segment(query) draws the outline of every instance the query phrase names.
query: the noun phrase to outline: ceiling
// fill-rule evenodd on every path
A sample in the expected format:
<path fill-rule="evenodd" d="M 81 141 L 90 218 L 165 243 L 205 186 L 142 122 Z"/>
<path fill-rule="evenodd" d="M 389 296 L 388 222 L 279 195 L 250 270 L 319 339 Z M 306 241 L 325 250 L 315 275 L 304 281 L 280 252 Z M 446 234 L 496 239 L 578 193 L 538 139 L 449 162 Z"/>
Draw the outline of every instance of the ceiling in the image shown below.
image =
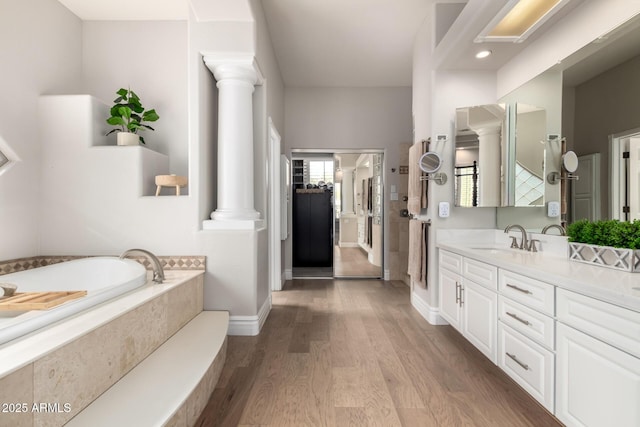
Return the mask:
<path fill-rule="evenodd" d="M 427 15 L 432 0 L 262 0 L 270 34 L 284 81 L 287 86 L 411 86 L 412 80 L 413 42 L 418 29 Z"/>
<path fill-rule="evenodd" d="M 184 20 L 188 19 L 188 0 L 109 0 L 57 0 L 61 3 L 82 20 Z"/>
<path fill-rule="evenodd" d="M 261 0 L 276 55 L 285 85 L 289 87 L 379 87 L 412 86 L 413 40 L 431 9 L 436 15 L 434 32 L 437 42 L 434 67 L 440 69 L 497 70 L 531 43 L 540 34 L 580 4 L 584 0 L 572 0 L 528 39 L 522 43 L 473 43 L 474 39 L 509 0 L 440 0 L 436 8 L 432 9 L 435 0 Z M 249 15 L 249 0 L 109 0 L 58 0 L 82 20 L 188 20 L 189 4 L 199 20 L 246 20 Z M 603 67 L 629 58 L 638 54 L 640 34 L 636 32 L 623 37 L 616 35 L 611 40 L 620 38 L 628 42 L 623 46 L 607 40 L 603 45 L 611 44 L 610 48 L 600 50 L 600 60 L 580 61 L 578 56 L 563 65 L 563 69 L 573 66 L 567 73 L 572 85 L 603 71 Z M 479 61 L 473 57 L 479 49 L 490 49 L 494 53 L 488 58 Z"/>

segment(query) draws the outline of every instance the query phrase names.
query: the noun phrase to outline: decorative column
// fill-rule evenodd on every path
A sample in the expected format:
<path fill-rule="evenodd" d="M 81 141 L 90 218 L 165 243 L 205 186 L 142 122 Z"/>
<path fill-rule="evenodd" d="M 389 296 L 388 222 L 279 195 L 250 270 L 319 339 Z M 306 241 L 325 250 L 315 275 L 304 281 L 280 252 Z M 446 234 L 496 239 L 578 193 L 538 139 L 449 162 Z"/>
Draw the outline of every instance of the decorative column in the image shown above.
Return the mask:
<path fill-rule="evenodd" d="M 500 192 L 501 174 L 500 163 L 501 155 L 501 129 L 498 125 L 493 127 L 486 127 L 475 130 L 478 135 L 479 143 L 479 180 L 478 184 L 479 194 L 479 206 L 501 206 L 501 190 Z"/>
<path fill-rule="evenodd" d="M 253 94 L 255 85 L 262 85 L 263 77 L 252 55 L 246 54 L 204 54 L 204 62 L 217 81 L 218 92 L 218 156 L 217 209 L 211 213 L 211 221 L 205 221 L 204 228 L 255 228 L 261 214 L 254 209 L 254 181 L 253 168 L 254 162 L 253 149 L 254 145 L 253 134 Z"/>

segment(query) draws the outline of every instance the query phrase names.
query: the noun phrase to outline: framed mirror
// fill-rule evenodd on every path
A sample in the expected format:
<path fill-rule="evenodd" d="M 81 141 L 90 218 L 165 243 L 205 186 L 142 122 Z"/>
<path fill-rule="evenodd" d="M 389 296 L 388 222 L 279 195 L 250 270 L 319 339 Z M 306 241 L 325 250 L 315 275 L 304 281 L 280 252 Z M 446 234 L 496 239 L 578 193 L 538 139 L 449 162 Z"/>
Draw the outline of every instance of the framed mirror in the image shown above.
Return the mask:
<path fill-rule="evenodd" d="M 576 153 L 572 151 L 567 151 L 562 157 L 562 163 L 563 167 L 567 172 L 572 173 L 576 171 L 578 167 L 579 163 L 578 157 L 577 157 Z"/>
<path fill-rule="evenodd" d="M 441 168 L 442 164 L 442 160 L 439 154 L 435 152 L 430 151 L 423 154 L 420 158 L 418 164 L 419 168 L 424 172 L 429 174 L 437 172 Z"/>

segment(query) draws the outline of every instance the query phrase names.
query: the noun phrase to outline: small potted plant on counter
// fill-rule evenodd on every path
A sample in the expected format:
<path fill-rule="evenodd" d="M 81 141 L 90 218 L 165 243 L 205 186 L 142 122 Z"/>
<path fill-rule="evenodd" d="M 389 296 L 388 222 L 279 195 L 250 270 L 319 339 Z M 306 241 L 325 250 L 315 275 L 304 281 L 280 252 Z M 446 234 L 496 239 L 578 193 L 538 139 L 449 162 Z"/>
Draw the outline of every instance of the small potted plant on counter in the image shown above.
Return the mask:
<path fill-rule="evenodd" d="M 160 118 L 154 109 L 145 110 L 137 94 L 129 89 L 122 88 L 116 92 L 119 96 L 114 100 L 114 104 L 110 110 L 110 117 L 106 120 L 108 124 L 118 127 L 108 132 L 107 135 L 117 131 L 117 145 L 137 145 L 140 143 L 145 144 L 144 140 L 138 133 L 139 130 L 153 130 L 155 129 L 143 122 L 155 122 Z"/>
<path fill-rule="evenodd" d="M 580 220 L 568 225 L 567 231 L 569 246 L 569 259 L 575 261 L 617 269 L 636 273 L 640 272 L 640 219 L 629 222 L 614 220 L 602 220 L 596 221 Z"/>

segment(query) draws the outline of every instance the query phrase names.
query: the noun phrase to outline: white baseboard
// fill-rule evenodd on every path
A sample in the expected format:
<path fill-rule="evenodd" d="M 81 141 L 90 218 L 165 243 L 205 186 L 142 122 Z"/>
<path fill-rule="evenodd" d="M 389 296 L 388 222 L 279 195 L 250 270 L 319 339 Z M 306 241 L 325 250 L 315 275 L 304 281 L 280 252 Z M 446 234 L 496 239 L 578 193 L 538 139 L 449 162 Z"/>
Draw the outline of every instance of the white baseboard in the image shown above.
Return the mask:
<path fill-rule="evenodd" d="M 229 326 L 228 335 L 235 336 L 254 336 L 258 335 L 267 318 L 272 306 L 271 297 L 270 295 L 265 301 L 257 315 L 253 316 L 230 316 L 229 321 Z"/>
<path fill-rule="evenodd" d="M 293 276 L 292 274 L 292 270 L 290 269 L 286 269 L 284 270 L 285 280 L 292 280 Z"/>
<path fill-rule="evenodd" d="M 384 279 L 385 281 L 389 281 L 390 279 L 390 270 L 386 269 L 384 271 Z"/>
<path fill-rule="evenodd" d="M 450 324 L 439 314 L 439 308 L 435 308 L 430 306 L 423 300 L 412 292 L 411 295 L 411 304 L 421 315 L 428 322 L 433 325 L 446 325 Z"/>
<path fill-rule="evenodd" d="M 281 277 L 281 284 L 280 288 L 282 289 L 284 286 L 286 279 L 287 281 L 286 277 L 286 273 L 284 272 L 282 272 Z"/>

